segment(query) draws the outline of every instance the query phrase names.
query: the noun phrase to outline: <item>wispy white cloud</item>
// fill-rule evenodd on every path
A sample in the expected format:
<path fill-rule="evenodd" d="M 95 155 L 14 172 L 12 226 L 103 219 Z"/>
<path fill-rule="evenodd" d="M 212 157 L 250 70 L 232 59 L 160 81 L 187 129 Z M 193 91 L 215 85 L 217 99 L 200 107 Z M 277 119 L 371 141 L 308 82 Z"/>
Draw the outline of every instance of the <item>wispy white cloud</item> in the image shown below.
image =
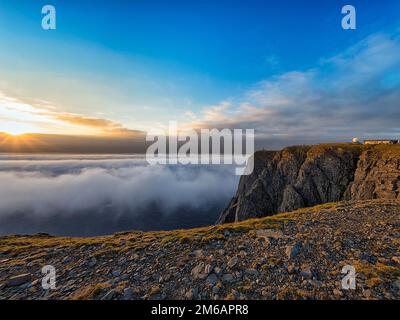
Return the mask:
<path fill-rule="evenodd" d="M 258 137 L 318 137 L 322 140 L 341 138 L 347 139 L 352 136 L 394 136 L 398 134 L 398 122 L 400 115 L 400 33 L 396 31 L 391 34 L 377 33 L 368 37 L 344 51 L 333 56 L 322 59 L 310 70 L 292 71 L 277 75 L 259 82 L 238 98 L 231 97 L 197 112 L 190 108 L 179 113 L 172 111 L 166 119 L 172 120 L 187 119 L 186 123 L 179 123 L 184 128 L 219 127 L 254 128 Z M 64 112 L 45 101 L 17 101 L 5 96 L 0 96 L 0 121 L 3 129 L 8 122 L 9 129 L 46 127 L 49 132 L 71 132 L 75 131 L 97 133 L 129 132 L 126 126 L 100 115 L 90 116 L 83 114 Z M 148 116 L 145 128 L 163 127 L 167 124 L 158 118 Z M 135 123 L 130 123 L 129 128 L 135 129 Z"/>
<path fill-rule="evenodd" d="M 7 96 L 0 91 L 0 130 L 11 133 L 47 133 L 78 134 L 121 134 L 132 133 L 133 131 L 126 128 L 120 123 L 107 119 L 103 118 L 88 116 L 80 114 L 64 112 L 60 110 L 46 101 L 32 101 L 28 102 L 23 100 Z"/>
<path fill-rule="evenodd" d="M 316 67 L 308 70 L 288 72 L 257 83 L 242 98 L 206 108 L 192 125 L 197 127 L 201 125 L 205 126 L 255 128 L 258 136 L 270 137 L 280 135 L 299 137 L 341 138 L 356 135 L 364 136 L 379 135 L 387 135 L 391 136 L 399 134 L 398 123 L 400 115 L 400 33 L 391 34 L 376 33 L 370 36 L 339 54 L 319 61 Z"/>

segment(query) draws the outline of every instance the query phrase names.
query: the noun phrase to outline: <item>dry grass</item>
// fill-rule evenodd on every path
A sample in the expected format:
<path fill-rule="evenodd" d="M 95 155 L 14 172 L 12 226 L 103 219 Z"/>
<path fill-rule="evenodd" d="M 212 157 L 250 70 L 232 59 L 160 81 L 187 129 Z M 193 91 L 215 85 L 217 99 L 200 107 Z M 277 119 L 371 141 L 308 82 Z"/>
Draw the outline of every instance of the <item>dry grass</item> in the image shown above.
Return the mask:
<path fill-rule="evenodd" d="M 303 208 L 292 212 L 279 214 L 261 218 L 250 219 L 242 222 L 190 229 L 182 229 L 170 231 L 144 232 L 123 232 L 108 236 L 85 238 L 47 237 L 42 235 L 24 236 L 11 236 L 0 238 L 0 260 L 4 258 L 16 258 L 4 263 L 23 264 L 32 260 L 44 258 L 48 252 L 60 250 L 81 251 L 89 248 L 93 256 L 107 256 L 115 253 L 134 252 L 139 252 L 153 245 L 169 245 L 175 243 L 197 245 L 217 241 L 226 241 L 224 234 L 227 231 L 234 234 L 250 233 L 254 235 L 254 230 L 261 229 L 283 229 L 287 223 L 295 221 L 305 214 L 320 212 L 327 210 L 333 214 L 344 204 L 340 203 L 327 203 L 309 208 Z"/>
<path fill-rule="evenodd" d="M 365 275 L 368 279 L 366 282 L 368 286 L 372 288 L 379 285 L 383 281 L 380 279 L 389 278 L 393 278 L 393 280 L 397 279 L 400 275 L 400 268 L 392 266 L 390 266 L 380 262 L 373 264 L 367 262 L 359 261 L 353 261 L 352 264 L 355 268 L 357 273 L 361 273 Z"/>
<path fill-rule="evenodd" d="M 155 243 L 164 244 L 177 241 L 181 243 L 220 241 L 225 241 L 224 232 L 227 231 L 231 233 L 245 233 L 257 229 L 281 229 L 286 222 L 294 220 L 299 216 L 305 213 L 314 212 L 324 209 L 332 209 L 337 205 L 332 203 L 318 206 L 311 208 L 305 208 L 295 211 L 262 218 L 250 219 L 242 222 L 213 226 L 190 229 L 182 229 L 170 231 L 146 232 L 128 232 L 118 233 L 111 236 L 106 236 L 86 238 L 49 237 L 33 235 L 34 236 L 11 236 L 0 238 L 0 255 L 6 255 L 9 257 L 20 257 L 26 255 L 30 260 L 39 259 L 46 256 L 46 250 L 61 250 L 66 249 L 81 250 L 83 246 L 88 247 L 94 246 L 97 248 L 95 255 L 100 255 L 113 252 L 134 251 L 144 250 L 150 245 Z"/>
<path fill-rule="evenodd" d="M 91 285 L 78 290 L 71 294 L 70 299 L 73 300 L 90 300 L 96 298 L 101 292 L 110 287 L 111 287 L 111 284 L 105 283 L 99 283 L 97 284 Z"/>

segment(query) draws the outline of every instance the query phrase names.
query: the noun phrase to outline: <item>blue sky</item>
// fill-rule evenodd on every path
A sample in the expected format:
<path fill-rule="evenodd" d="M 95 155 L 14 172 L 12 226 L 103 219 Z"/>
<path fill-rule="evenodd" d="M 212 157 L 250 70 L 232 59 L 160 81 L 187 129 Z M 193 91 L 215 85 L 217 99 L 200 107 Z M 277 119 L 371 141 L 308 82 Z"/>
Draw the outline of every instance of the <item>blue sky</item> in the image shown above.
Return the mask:
<path fill-rule="evenodd" d="M 309 119 L 322 122 L 318 116 L 322 113 L 332 113 L 332 108 L 338 108 L 337 94 L 347 94 L 355 115 L 348 111 L 336 115 L 338 119 L 353 116 L 359 119 L 373 117 L 374 104 L 362 113 L 358 97 L 374 93 L 369 102 L 382 95 L 395 94 L 399 84 L 397 53 L 400 22 L 400 1 L 224 1 L 155 1 L 147 0 L 87 1 L 40 1 L 26 0 L 14 1 L 0 0 L 0 91 L 4 101 L 16 100 L 31 112 L 41 108 L 41 118 L 26 121 L 36 121 L 35 125 L 24 125 L 28 129 L 48 132 L 60 127 L 59 122 L 45 123 L 51 118 L 58 121 L 72 115 L 68 125 L 77 125 L 77 117 L 81 117 L 80 125 L 95 119 L 112 128 L 146 129 L 169 120 L 202 124 L 213 123 L 254 127 L 267 136 L 287 135 L 289 123 L 305 122 L 301 131 L 310 126 Z M 53 4 L 57 10 L 57 31 L 45 31 L 41 29 L 41 7 L 46 4 Z M 341 7 L 346 4 L 353 4 L 357 11 L 357 30 L 344 31 L 341 27 Z M 342 86 L 350 77 L 344 68 L 350 69 L 366 53 L 380 70 L 365 70 L 363 65 L 352 71 L 354 78 L 345 90 Z M 357 133 L 364 136 L 382 134 L 393 135 L 398 133 L 391 123 L 381 124 L 371 131 L 362 130 L 367 123 L 360 123 Z M 253 119 L 267 115 L 273 120 L 274 125 L 268 123 L 268 129 Z M 18 125 L 9 119 L 13 114 L 3 114 L 4 127 Z M 332 130 L 347 136 L 349 131 L 332 124 Z M 288 107 L 289 99 L 305 100 Z M 328 97 L 336 102 L 332 106 L 321 100 Z M 390 64 L 381 63 L 387 53 Z M 397 96 L 389 96 L 390 104 L 397 100 Z M 388 114 L 398 116 L 390 106 Z M 336 79 L 342 79 L 342 84 L 333 85 Z M 332 134 L 316 129 L 320 134 Z M 382 128 L 391 129 L 383 133 Z"/>

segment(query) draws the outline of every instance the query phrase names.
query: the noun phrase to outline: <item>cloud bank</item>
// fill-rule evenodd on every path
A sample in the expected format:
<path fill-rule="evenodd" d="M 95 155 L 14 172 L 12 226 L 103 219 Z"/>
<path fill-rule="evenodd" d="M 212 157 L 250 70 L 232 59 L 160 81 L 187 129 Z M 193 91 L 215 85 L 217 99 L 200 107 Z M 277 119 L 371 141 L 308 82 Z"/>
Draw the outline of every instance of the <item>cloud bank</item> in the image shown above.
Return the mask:
<path fill-rule="evenodd" d="M 123 156 L 107 157 L 94 157 L 36 156 L 30 157 L 18 156 L 17 159 L 0 159 L 0 235 L 42 232 L 46 232 L 59 235 L 72 235 L 76 236 L 106 234 L 118 231 L 135 229 L 146 230 L 181 228 L 212 224 L 233 194 L 238 180 L 231 167 L 221 166 L 148 166 L 143 159 L 134 159 Z"/>

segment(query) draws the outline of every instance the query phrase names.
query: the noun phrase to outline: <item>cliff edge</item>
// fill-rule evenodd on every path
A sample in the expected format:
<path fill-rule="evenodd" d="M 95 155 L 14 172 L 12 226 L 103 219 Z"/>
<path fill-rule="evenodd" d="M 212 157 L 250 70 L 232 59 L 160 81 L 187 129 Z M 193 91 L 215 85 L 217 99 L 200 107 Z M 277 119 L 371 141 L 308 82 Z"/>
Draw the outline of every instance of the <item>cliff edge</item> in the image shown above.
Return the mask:
<path fill-rule="evenodd" d="M 400 145 L 384 145 L 370 146 L 358 144 L 320 144 L 322 145 L 288 147 L 280 151 L 259 151 L 254 154 L 255 168 L 252 174 L 241 178 L 236 195 L 232 199 L 216 223 L 224 223 L 241 221 L 251 218 L 267 216 L 282 212 L 287 212 L 324 203 L 349 200 L 388 199 L 400 199 Z"/>

